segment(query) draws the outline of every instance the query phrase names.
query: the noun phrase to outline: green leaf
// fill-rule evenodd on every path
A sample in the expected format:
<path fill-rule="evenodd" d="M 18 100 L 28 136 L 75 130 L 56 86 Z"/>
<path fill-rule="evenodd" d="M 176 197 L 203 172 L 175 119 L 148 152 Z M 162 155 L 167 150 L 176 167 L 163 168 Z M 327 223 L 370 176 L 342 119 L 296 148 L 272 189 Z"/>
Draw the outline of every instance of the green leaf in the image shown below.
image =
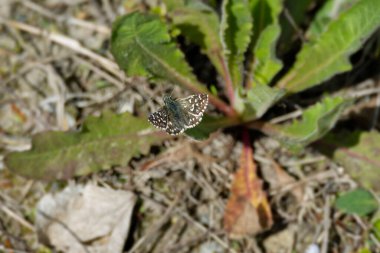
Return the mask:
<path fill-rule="evenodd" d="M 166 25 L 156 16 L 135 12 L 121 17 L 114 22 L 112 31 L 111 44 L 111 51 L 119 66 L 130 76 L 143 76 L 167 80 L 173 83 L 182 85 L 194 91 L 201 92 L 205 92 L 205 88 L 199 84 L 190 67 L 185 60 L 183 54 L 170 39 Z"/>
<path fill-rule="evenodd" d="M 366 248 L 362 248 L 358 250 L 358 253 L 372 253 L 372 251 L 370 249 Z"/>
<path fill-rule="evenodd" d="M 178 0 L 164 0 L 164 1 L 168 8 L 168 15 L 174 24 L 188 40 L 200 46 L 203 51 L 208 57 L 220 74 L 224 74 L 221 59 L 222 53 L 222 45 L 219 36 L 219 19 L 217 13 L 212 8 L 201 2 L 196 0 L 188 1 L 185 5 L 184 1 Z"/>
<path fill-rule="evenodd" d="M 225 117 L 219 117 L 208 115 L 204 115 L 204 116 L 200 124 L 193 128 L 186 130 L 185 133 L 190 137 L 197 140 L 204 140 L 209 138 L 210 134 L 211 134 L 217 130 L 220 129 L 238 124 L 238 122 L 234 122 L 231 118 Z"/>
<path fill-rule="evenodd" d="M 273 21 L 271 13 L 271 8 L 267 0 L 249 0 L 249 8 L 251 13 L 253 24 L 253 30 L 252 37 L 250 45 L 250 49 L 252 50 L 256 44 L 257 41 L 261 33 L 266 27 L 272 23 L 273 23 Z"/>
<path fill-rule="evenodd" d="M 262 84 L 257 84 L 253 87 L 247 91 L 246 97 L 240 97 L 240 101 L 244 105 L 240 108 L 244 108 L 243 117 L 244 121 L 248 121 L 259 118 L 274 104 L 280 100 L 285 94 L 285 91 L 280 89 L 272 88 L 266 85 Z"/>
<path fill-rule="evenodd" d="M 312 106 L 303 112 L 302 120 L 295 120 L 292 124 L 285 126 L 276 126 L 280 133 L 277 137 L 280 141 L 280 142 L 291 150 L 297 152 L 306 146 L 322 137 L 333 128 L 343 112 L 353 101 L 338 97 L 331 98 L 327 97 L 322 102 Z"/>
<path fill-rule="evenodd" d="M 316 40 L 322 34 L 327 30 L 329 24 L 339 16 L 343 12 L 347 10 L 360 0 L 347 0 L 343 1 L 339 0 L 328 0 L 318 12 L 314 20 L 310 25 L 306 34 L 307 39 L 312 42 Z"/>
<path fill-rule="evenodd" d="M 165 136 L 160 135 L 152 130 L 152 128 L 146 119 L 137 118 L 128 113 L 117 115 L 109 113 L 105 113 L 100 117 L 89 117 L 85 122 L 81 131 L 73 132 L 46 132 L 35 135 L 32 139 L 32 149 L 28 151 L 10 153 L 5 158 L 5 164 L 10 170 L 29 178 L 49 180 L 58 179 L 67 179 L 79 175 L 83 175 L 113 166 L 127 164 L 132 157 L 142 154 L 146 154 L 149 150 L 150 146 L 163 140 Z"/>
<path fill-rule="evenodd" d="M 250 61 L 252 65 L 251 67 L 254 83 L 265 84 L 267 85 L 283 66 L 281 61 L 276 56 L 276 46 L 281 32 L 281 28 L 279 22 L 279 18 L 282 8 L 282 0 L 272 0 L 268 1 L 258 0 L 251 0 L 252 11 L 254 14 L 254 34 L 253 43 L 255 43 L 253 49 L 253 57 Z"/>
<path fill-rule="evenodd" d="M 334 75 L 351 69 L 352 67 L 349 61 L 349 56 L 356 51 L 380 24 L 380 5 L 378 0 L 361 0 L 346 12 L 342 14 L 328 26 L 328 28 L 313 44 L 305 44 L 298 55 L 296 62 L 292 69 L 280 81 L 276 87 L 285 88 L 290 93 L 298 92 L 314 86 L 328 79 Z"/>
<path fill-rule="evenodd" d="M 224 50 L 224 54 L 227 61 L 228 67 L 233 83 L 236 87 L 241 86 L 243 77 L 244 69 L 243 63 L 244 59 L 244 55 L 249 45 L 252 29 L 252 19 L 247 0 L 224 0 L 222 7 L 221 34 L 221 38 Z"/>
<path fill-rule="evenodd" d="M 340 163 L 351 177 L 358 181 L 363 187 L 374 190 L 375 192 L 380 193 L 380 175 L 379 171 L 380 165 L 380 133 L 376 131 L 368 132 L 355 131 L 355 132 L 342 131 L 340 132 L 333 132 L 328 135 L 317 143 L 317 148 L 322 152 Z"/>
<path fill-rule="evenodd" d="M 378 241 L 379 239 L 380 241 L 380 219 L 376 219 L 374 223 L 373 222 L 373 226 L 372 230 Z"/>
<path fill-rule="evenodd" d="M 360 216 L 364 216 L 369 214 L 377 210 L 378 204 L 376 198 L 369 192 L 363 189 L 359 189 L 346 193 L 337 199 L 335 204 L 336 208 L 346 213 L 351 214 L 356 214 Z"/>
<path fill-rule="evenodd" d="M 170 12 L 179 7 L 183 7 L 185 4 L 185 0 L 162 0 L 162 3 L 164 3 L 168 13 L 169 12 Z"/>

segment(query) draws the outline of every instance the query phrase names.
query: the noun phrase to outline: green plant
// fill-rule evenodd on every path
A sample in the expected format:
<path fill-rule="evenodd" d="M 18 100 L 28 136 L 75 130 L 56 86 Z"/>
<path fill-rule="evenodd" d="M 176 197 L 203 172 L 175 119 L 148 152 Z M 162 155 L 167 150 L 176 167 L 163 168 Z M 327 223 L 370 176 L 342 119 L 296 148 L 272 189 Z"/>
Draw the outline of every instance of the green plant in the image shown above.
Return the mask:
<path fill-rule="evenodd" d="M 374 212 L 378 209 L 378 203 L 375 197 L 369 192 L 363 189 L 356 189 L 338 197 L 335 204 L 336 208 L 346 213 L 351 214 L 356 214 L 360 216 L 364 216 Z"/>
<path fill-rule="evenodd" d="M 187 133 L 197 138 L 206 137 L 211 131 L 228 126 L 246 125 L 260 118 L 275 104 L 284 97 L 315 86 L 337 74 L 352 69 L 348 57 L 359 48 L 363 42 L 380 24 L 380 19 L 375 13 L 380 7 L 376 1 L 357 1 L 347 10 L 341 8 L 342 13 L 334 20 L 323 19 L 323 24 L 321 29 L 322 15 L 331 8 L 330 0 L 310 26 L 310 41 L 303 45 L 292 68 L 279 79 L 279 72 L 283 66 L 281 62 L 276 56 L 275 50 L 281 30 L 279 16 L 282 10 L 282 1 L 278 0 L 265 1 L 255 0 L 227 0 L 223 2 L 220 19 L 215 10 L 199 1 L 177 1 L 165 0 L 169 25 L 163 18 L 152 14 L 132 13 L 119 18 L 114 24 L 111 42 L 113 55 L 121 68 L 129 75 L 168 80 L 172 85 L 180 85 L 196 93 L 208 93 L 212 104 L 223 114 L 223 119 L 216 118 L 206 121 L 194 130 Z M 306 110 L 302 121 L 296 121 L 289 125 L 273 125 L 266 122 L 254 123 L 250 125 L 280 140 L 291 149 L 299 150 L 327 133 L 336 124 L 343 110 L 353 102 L 345 98 L 327 96 L 323 100 Z M 169 24 L 176 29 L 190 42 L 197 44 L 208 57 L 224 81 L 223 90 L 215 94 L 210 92 L 197 80 L 184 56 L 170 36 Z M 228 103 L 220 99 L 223 94 L 228 98 Z"/>
<path fill-rule="evenodd" d="M 276 48 L 290 47 L 285 38 L 278 45 L 281 32 L 289 38 L 290 29 L 281 31 L 280 14 L 283 9 L 283 0 L 225 0 L 222 5 L 221 16 L 217 14 L 216 10 L 198 0 L 165 0 L 165 17 L 147 13 L 134 12 L 118 18 L 113 26 L 111 41 L 111 50 L 119 66 L 129 76 L 142 76 L 154 80 L 162 80 L 172 85 L 178 85 L 195 93 L 209 93 L 210 101 L 220 113 L 216 115 L 206 115 L 202 123 L 185 133 L 199 139 L 204 139 L 214 130 L 227 127 L 240 126 L 257 129 L 279 140 L 289 148 L 297 151 L 319 139 L 331 130 L 339 119 L 342 113 L 352 102 L 348 99 L 326 95 L 323 99 L 304 111 L 302 120 L 297 120 L 288 125 L 272 124 L 261 118 L 272 106 L 285 97 L 313 87 L 339 73 L 347 71 L 352 68 L 349 58 L 380 25 L 380 6 L 377 0 L 352 1 L 352 5 L 339 8 L 337 17 L 328 19 L 325 14 L 331 9 L 331 1 L 327 1 L 308 30 L 309 41 L 303 44 L 292 67 L 282 74 L 283 64 L 276 56 Z M 133 156 L 146 152 L 151 145 L 159 143 L 166 136 L 156 132 L 147 124 L 146 120 L 129 115 L 119 116 L 107 116 L 97 119 L 90 119 L 90 123 L 78 133 L 43 133 L 33 137 L 33 150 L 7 155 L 5 162 L 9 168 L 24 175 L 35 178 L 55 178 L 66 178 L 127 162 Z M 222 90 L 209 91 L 204 84 L 200 83 L 177 45 L 173 31 L 177 31 L 191 43 L 197 44 L 213 65 L 223 80 Z M 131 152 L 127 143 L 119 144 L 114 142 L 118 138 L 139 140 L 139 144 Z M 79 163 L 74 151 L 79 148 L 83 149 L 86 157 Z M 105 146 L 113 144 L 112 149 L 93 149 L 98 142 Z M 33 173 L 28 169 L 32 163 L 34 167 L 39 166 L 39 173 Z M 116 130 L 125 125 L 122 131 L 108 131 L 112 124 Z M 98 157 L 102 161 L 94 163 L 91 158 Z M 63 170 L 59 174 L 50 168 Z M 306 6 L 308 1 L 304 0 L 301 6 Z M 135 130 L 131 125 L 142 126 Z M 144 129 L 149 134 L 140 134 Z M 65 160 L 64 166 L 55 166 L 62 165 L 63 156 Z M 102 156 L 96 156 L 101 151 Z"/>
<path fill-rule="evenodd" d="M 262 183 L 256 172 L 249 130 L 253 128 L 279 140 L 289 150 L 298 151 L 325 136 L 336 124 L 344 111 L 354 101 L 343 97 L 332 96 L 326 93 L 324 97 L 302 112 L 302 118 L 289 124 L 273 124 L 264 116 L 272 107 L 285 98 L 316 86 L 337 74 L 348 71 L 352 68 L 349 57 L 361 47 L 366 40 L 380 25 L 380 5 L 378 0 L 350 0 L 348 5 L 334 5 L 335 0 L 328 0 L 317 14 L 306 32 L 307 40 L 301 46 L 291 67 L 285 66 L 277 56 L 277 51 L 291 48 L 290 38 L 293 31 L 287 24 L 281 26 L 281 14 L 285 8 L 282 0 L 224 0 L 221 5 L 221 14 L 199 0 L 163 0 L 165 8 L 155 10 L 158 14 L 134 12 L 118 18 L 113 25 L 111 40 L 111 51 L 119 67 L 129 76 L 145 77 L 154 82 L 180 86 L 195 93 L 208 93 L 210 103 L 217 109 L 204 116 L 203 121 L 196 127 L 186 131 L 187 135 L 199 140 L 207 138 L 213 131 L 234 126 L 242 132 L 243 147 L 239 170 L 236 174 L 224 218 L 226 232 L 237 237 L 260 232 L 271 227 L 273 223 L 270 206 L 262 187 Z M 158 145 L 169 136 L 153 128 L 144 117 L 137 117 L 128 113 L 120 115 L 106 112 L 99 118 L 89 117 L 78 132 L 48 132 L 35 135 L 32 140 L 32 150 L 10 153 L 5 158 L 5 163 L 10 170 L 30 178 L 48 180 L 65 179 L 128 163 L 132 157 L 148 153 L 152 145 Z M 179 34 L 189 43 L 196 44 L 207 57 L 222 81 L 220 84 L 207 86 L 199 81 L 178 45 L 176 38 L 173 34 Z M 371 147 L 377 145 L 370 141 L 380 138 L 377 132 L 369 134 L 356 133 L 354 137 L 362 143 L 357 147 L 353 147 L 351 138 L 345 138 L 350 142 L 344 143 L 330 135 L 326 138 L 329 152 L 335 144 L 335 156 L 355 152 L 355 159 L 360 158 L 370 170 L 379 165 L 374 147 L 370 159 L 361 159 L 370 143 Z M 378 206 L 368 192 L 356 191 L 338 199 L 336 206 L 346 212 L 364 215 L 374 211 Z M 296 22 L 302 21 L 302 14 L 313 0 L 299 0 L 296 7 L 289 8 Z M 249 226 L 238 227 L 249 220 Z M 378 181 L 370 179 L 367 185 Z M 342 147 L 337 144 L 347 145 Z"/>

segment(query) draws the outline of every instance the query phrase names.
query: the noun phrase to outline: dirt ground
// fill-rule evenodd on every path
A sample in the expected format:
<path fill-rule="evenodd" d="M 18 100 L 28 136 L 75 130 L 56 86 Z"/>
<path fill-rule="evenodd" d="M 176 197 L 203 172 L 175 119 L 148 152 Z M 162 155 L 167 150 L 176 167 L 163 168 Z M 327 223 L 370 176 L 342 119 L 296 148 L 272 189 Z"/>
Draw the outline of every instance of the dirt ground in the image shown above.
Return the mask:
<path fill-rule="evenodd" d="M 130 231 L 124 246 L 124 252 L 282 252 L 311 252 L 314 243 L 319 245 L 321 252 L 354 252 L 366 243 L 361 236 L 369 231 L 369 220 L 355 216 L 347 216 L 334 210 L 332 203 L 337 193 L 355 188 L 357 184 L 347 175 L 342 167 L 310 148 L 296 156 L 281 147 L 279 143 L 257 132 L 252 132 L 255 158 L 273 212 L 274 224 L 270 230 L 241 239 L 230 239 L 223 229 L 223 217 L 233 175 L 239 165 L 239 158 L 242 145 L 238 137 L 241 133 L 231 130 L 215 132 L 206 142 L 198 142 L 184 136 L 174 137 L 164 142 L 162 147 L 153 147 L 148 155 L 136 158 L 126 165 L 70 180 L 70 183 L 85 184 L 89 182 L 110 188 L 132 191 L 138 197 L 132 216 Z M 69 0 L 23 1 L 0 0 L 0 74 L 1 83 L 0 108 L 0 144 L 2 157 L 8 152 L 30 149 L 32 134 L 50 130 L 75 130 L 88 115 L 98 115 L 107 109 L 117 113 L 130 112 L 135 115 L 144 116 L 157 109 L 162 102 L 162 95 L 173 89 L 149 83 L 144 79 L 125 77 L 113 60 L 109 50 L 110 26 L 115 17 L 136 9 L 143 10 L 157 3 L 149 1 Z M 40 241 L 34 224 L 36 204 L 41 197 L 48 193 L 61 191 L 69 182 L 44 182 L 26 179 L 12 173 L 0 163 L 0 252 L 53 252 L 52 246 L 44 245 Z M 186 95 L 186 91 L 175 88 L 173 92 L 178 97 Z M 375 82 L 369 82 L 365 87 L 376 88 Z"/>

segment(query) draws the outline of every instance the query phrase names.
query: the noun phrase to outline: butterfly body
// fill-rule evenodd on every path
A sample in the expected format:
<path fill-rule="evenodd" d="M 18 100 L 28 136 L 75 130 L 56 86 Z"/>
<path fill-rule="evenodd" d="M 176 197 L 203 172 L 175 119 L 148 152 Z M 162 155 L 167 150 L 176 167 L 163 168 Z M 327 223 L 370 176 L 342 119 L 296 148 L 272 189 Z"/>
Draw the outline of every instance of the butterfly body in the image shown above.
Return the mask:
<path fill-rule="evenodd" d="M 184 115 L 185 111 L 181 108 L 181 104 L 177 101 L 169 96 L 164 96 L 164 100 L 163 98 L 165 104 L 168 116 L 168 118 L 175 119 L 177 119 L 172 123 L 178 128 L 184 128 L 186 124 L 186 115 Z"/>
<path fill-rule="evenodd" d="M 165 130 L 168 134 L 175 135 L 179 134 L 185 131 L 186 129 L 191 128 L 199 124 L 202 118 L 203 114 L 207 107 L 208 101 L 208 94 L 197 94 L 188 97 L 179 99 L 175 99 L 169 96 L 164 96 L 163 100 L 165 105 L 159 110 L 151 114 L 148 119 L 156 127 Z"/>

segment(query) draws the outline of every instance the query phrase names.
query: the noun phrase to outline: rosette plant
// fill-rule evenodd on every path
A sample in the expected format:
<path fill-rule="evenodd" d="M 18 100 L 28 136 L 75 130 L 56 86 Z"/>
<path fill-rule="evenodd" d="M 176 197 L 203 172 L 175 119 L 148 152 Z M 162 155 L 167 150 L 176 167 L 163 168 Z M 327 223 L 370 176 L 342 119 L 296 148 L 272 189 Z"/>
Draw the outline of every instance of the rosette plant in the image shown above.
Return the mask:
<path fill-rule="evenodd" d="M 242 135 L 243 145 L 241 168 L 237 173 L 232 188 L 233 194 L 228 203 L 224 227 L 233 234 L 237 217 L 227 213 L 234 207 L 245 205 L 238 201 L 242 195 L 256 210 L 262 210 L 260 219 L 265 219 L 267 228 L 272 224 L 270 208 L 258 182 L 252 156 L 250 129 L 255 129 L 276 139 L 291 151 L 297 152 L 326 135 L 336 124 L 344 112 L 354 101 L 350 98 L 332 95 L 329 85 L 336 85 L 328 81 L 337 74 L 350 71 L 353 67 L 350 57 L 361 48 L 380 25 L 380 5 L 378 0 L 352 0 L 347 4 L 336 5 L 334 0 L 327 1 L 319 8 L 311 21 L 306 21 L 304 14 L 311 1 L 306 0 L 289 3 L 287 9 L 283 0 L 223 0 L 220 6 L 210 6 L 199 0 L 163 0 L 160 7 L 151 12 L 133 12 L 117 18 L 113 25 L 111 39 L 111 51 L 119 67 L 128 76 L 144 77 L 156 85 L 178 85 L 194 94 L 208 94 L 210 106 L 199 125 L 187 131 L 186 135 L 199 140 L 205 140 L 214 130 L 232 128 Z M 47 179 L 64 179 L 127 163 L 135 156 L 148 153 L 152 145 L 157 145 L 167 138 L 165 134 L 160 134 L 147 122 L 148 112 L 145 117 L 138 117 L 128 113 L 121 115 L 106 112 L 101 118 L 89 117 L 78 132 L 52 132 L 37 134 L 33 139 L 33 148 L 28 151 L 10 153 L 5 161 L 10 169 L 29 177 Z M 284 124 L 272 119 L 285 113 L 277 107 L 287 101 L 296 104 L 295 99 L 302 99 L 305 94 L 316 94 L 316 99 L 300 112 L 299 119 Z M 190 55 L 185 55 L 181 48 L 185 48 L 189 45 L 196 45 L 206 61 L 189 63 Z M 206 67 L 214 70 L 207 74 L 211 81 L 201 82 L 197 75 L 202 71 L 193 72 L 195 64 L 198 70 Z M 250 185 L 258 186 L 253 196 L 246 193 Z M 299 29 L 299 25 L 306 27 L 305 32 Z"/>

